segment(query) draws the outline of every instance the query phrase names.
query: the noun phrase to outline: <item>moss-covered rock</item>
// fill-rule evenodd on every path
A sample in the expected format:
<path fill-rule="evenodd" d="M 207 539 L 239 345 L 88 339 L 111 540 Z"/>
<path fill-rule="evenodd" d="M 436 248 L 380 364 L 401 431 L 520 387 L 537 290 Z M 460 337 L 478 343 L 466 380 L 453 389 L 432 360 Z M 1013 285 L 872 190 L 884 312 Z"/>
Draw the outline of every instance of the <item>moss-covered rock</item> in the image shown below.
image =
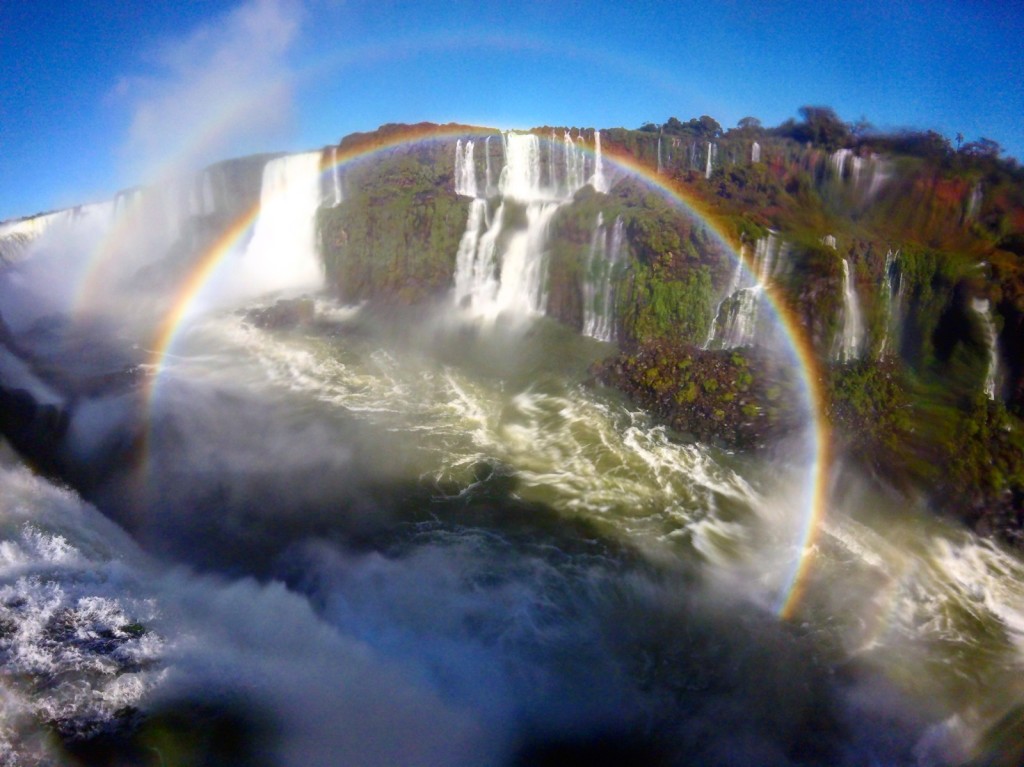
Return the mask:
<path fill-rule="evenodd" d="M 454 142 L 450 146 L 430 147 L 420 152 L 410 149 L 397 150 L 349 170 L 345 178 L 345 198 L 339 206 L 320 208 L 317 220 L 328 285 L 343 301 L 354 302 L 365 300 L 411 304 L 431 299 L 450 288 L 458 245 L 465 228 L 470 200 L 455 194 L 452 165 Z"/>
<path fill-rule="evenodd" d="M 662 339 L 641 344 L 604 361 L 593 369 L 598 380 L 623 391 L 634 401 L 680 432 L 729 447 L 750 449 L 763 447 L 798 427 L 801 416 L 792 405 L 801 399 L 795 395 L 797 383 L 787 371 L 752 351 L 707 351 L 696 347 Z"/>

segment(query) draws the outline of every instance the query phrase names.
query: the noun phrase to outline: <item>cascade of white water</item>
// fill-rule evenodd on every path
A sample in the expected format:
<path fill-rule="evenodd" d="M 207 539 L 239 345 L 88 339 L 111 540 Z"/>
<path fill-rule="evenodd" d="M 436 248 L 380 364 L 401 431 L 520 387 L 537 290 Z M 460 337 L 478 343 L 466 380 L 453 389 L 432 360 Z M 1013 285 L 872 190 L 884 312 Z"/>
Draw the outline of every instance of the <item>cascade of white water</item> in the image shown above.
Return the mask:
<path fill-rule="evenodd" d="M 751 148 L 751 163 L 759 163 L 761 160 L 761 148 L 760 144 L 756 141 L 754 141 Z"/>
<path fill-rule="evenodd" d="M 836 239 L 834 235 L 829 234 L 824 236 L 820 239 L 821 244 L 834 250 L 837 248 L 837 243 Z"/>
<path fill-rule="evenodd" d="M 776 235 L 775 231 L 770 231 L 767 237 L 759 238 L 755 244 L 754 273 L 756 281 L 763 286 L 767 285 L 774 273 L 779 257 L 783 252 L 783 242 Z"/>
<path fill-rule="evenodd" d="M 882 288 L 883 303 L 886 307 L 886 322 L 884 327 L 882 340 L 879 347 L 879 357 L 884 356 L 890 352 L 889 343 L 891 336 L 899 340 L 901 302 L 903 285 L 901 276 L 898 270 L 898 263 L 899 251 L 893 252 L 890 248 L 886 254 L 883 277 Z"/>
<path fill-rule="evenodd" d="M 60 211 L 52 213 L 44 214 L 5 223 L 0 226 L 0 241 L 9 239 L 23 243 L 28 243 L 43 235 L 46 231 L 69 215 L 70 211 Z"/>
<path fill-rule="evenodd" d="M 337 146 L 331 146 L 331 162 L 333 196 L 332 207 L 336 207 L 343 202 L 343 198 L 340 179 L 340 173 L 337 160 Z"/>
<path fill-rule="evenodd" d="M 509 132 L 502 137 L 505 160 L 498 182 L 498 191 L 502 198 L 492 220 L 488 221 L 488 206 L 472 205 L 456 259 L 453 297 L 456 304 L 474 316 L 491 319 L 505 313 L 522 316 L 543 313 L 546 307 L 547 253 L 548 226 L 558 207 L 572 200 L 572 195 L 587 183 L 603 183 L 603 172 L 586 179 L 583 139 L 575 140 L 568 131 L 563 135 L 561 163 L 554 163 L 551 151 L 547 156 L 549 172 L 544 176 L 543 148 L 538 135 Z M 457 170 L 463 167 L 467 155 L 463 150 L 456 155 Z M 558 179 L 552 169 L 559 164 L 565 169 L 564 181 Z M 509 209 L 524 209 L 522 217 L 509 215 Z M 519 221 L 511 231 L 506 229 L 508 220 Z"/>
<path fill-rule="evenodd" d="M 116 199 L 107 202 L 89 204 L 8 222 L 0 225 L 0 260 L 11 263 L 33 250 L 47 247 L 47 243 L 59 240 L 64 248 L 70 243 L 91 239 L 97 232 L 105 231 L 113 219 L 117 205 Z"/>
<path fill-rule="evenodd" d="M 710 178 L 715 154 L 716 154 L 717 146 L 709 141 L 707 144 L 707 154 L 705 172 L 705 178 Z"/>
<path fill-rule="evenodd" d="M 595 225 L 587 258 L 583 283 L 584 334 L 602 341 L 613 341 L 615 335 L 614 314 L 616 281 L 619 267 L 624 255 L 625 233 L 622 218 L 617 217 L 609 233 L 604 225 L 603 215 L 599 213 Z"/>
<path fill-rule="evenodd" d="M 866 162 L 864 158 L 855 155 L 851 160 L 852 175 L 852 184 L 855 189 L 859 186 L 862 173 Z"/>
<path fill-rule="evenodd" d="M 562 189 L 563 181 L 559 174 L 564 170 L 566 164 L 564 147 L 557 137 L 555 130 L 553 128 L 550 133 L 549 139 L 546 143 L 547 151 L 547 188 L 553 190 L 557 193 Z"/>
<path fill-rule="evenodd" d="M 504 313 L 519 315 L 543 314 L 547 304 L 546 281 L 546 247 L 549 223 L 561 203 L 556 202 L 533 203 L 526 207 L 526 227 L 512 235 L 502 256 L 500 283 L 494 303 L 489 307 L 489 314 L 495 317 Z"/>
<path fill-rule="evenodd" d="M 462 259 L 457 262 L 455 280 L 455 296 L 457 304 L 477 316 L 484 316 L 492 313 L 488 310 L 493 306 L 500 283 L 500 263 L 497 250 L 497 242 L 504 223 L 505 204 L 501 203 L 489 224 L 483 229 L 479 221 L 472 220 L 474 211 L 471 206 L 467 232 L 475 225 L 478 233 L 466 243 L 467 252 Z M 471 249 L 471 243 L 475 241 L 475 250 Z"/>
<path fill-rule="evenodd" d="M 836 361 L 843 362 L 853 361 L 859 358 L 863 334 L 863 328 L 859 303 L 850 273 L 849 260 L 843 258 L 843 320 L 842 329 L 833 356 Z"/>
<path fill-rule="evenodd" d="M 722 300 L 717 308 L 706 339 L 703 345 L 703 349 L 709 349 L 714 345 L 723 346 L 722 342 L 725 334 L 725 327 L 728 322 L 728 316 L 729 312 L 727 304 L 733 299 L 740 287 L 745 271 L 744 264 L 747 258 L 747 246 L 744 242 L 740 247 L 740 253 L 728 285 Z"/>
<path fill-rule="evenodd" d="M 584 157 L 569 131 L 565 131 L 563 144 L 564 144 L 566 164 L 565 172 L 566 184 L 565 195 L 573 194 L 584 185 L 585 174 L 584 163 Z"/>
<path fill-rule="evenodd" d="M 474 157 L 474 143 L 471 139 L 463 146 L 461 139 L 456 142 L 455 175 L 455 192 L 460 195 L 477 198 L 477 186 Z"/>
<path fill-rule="evenodd" d="M 486 220 L 487 206 L 485 200 L 475 199 L 471 203 L 466 229 L 460 241 L 456 257 L 456 271 L 454 281 L 454 296 L 456 304 L 461 306 L 472 300 L 475 288 L 480 284 L 475 278 L 476 262 L 481 235 L 489 226 Z"/>
<path fill-rule="evenodd" d="M 492 174 L 492 163 L 490 146 L 491 136 L 485 137 L 485 185 L 484 196 L 489 197 L 494 193 L 495 187 Z"/>
<path fill-rule="evenodd" d="M 740 256 L 725 294 L 716 311 L 704 348 L 732 348 L 754 345 L 757 341 L 760 299 L 787 250 L 786 244 L 771 231 L 768 236 L 757 240 L 755 244 L 753 264 L 749 270 L 743 266 L 747 256 L 746 245 L 741 246 Z"/>
<path fill-rule="evenodd" d="M 322 283 L 320 259 L 316 246 L 315 217 L 321 200 L 320 177 L 320 151 L 280 157 L 267 163 L 262 176 L 260 211 L 252 238 L 237 265 L 237 274 L 226 275 L 231 284 L 223 288 L 232 297 L 239 294 L 249 296 L 272 290 L 314 289 Z"/>
<path fill-rule="evenodd" d="M 756 285 L 738 290 L 724 301 L 720 309 L 725 309 L 723 325 L 720 329 L 720 347 L 728 349 L 754 345 L 756 338 L 758 310 L 763 289 L 762 285 Z"/>
<path fill-rule="evenodd" d="M 662 137 L 660 131 L 657 142 L 657 172 L 659 175 L 663 173 L 662 146 Z"/>
<path fill-rule="evenodd" d="M 866 199 L 869 199 L 877 194 L 880 189 L 885 185 L 892 176 L 892 170 L 889 162 L 875 154 L 871 154 L 868 160 L 870 173 L 870 183 L 866 195 Z"/>
<path fill-rule="evenodd" d="M 844 176 L 844 172 L 847 161 L 853 156 L 853 150 L 846 148 L 835 150 L 830 157 L 830 163 L 837 177 L 841 179 Z M 854 166 L 855 170 L 859 171 L 859 164 L 860 158 L 854 158 Z"/>
<path fill-rule="evenodd" d="M 998 369 L 997 335 L 991 314 L 990 303 L 988 299 L 972 298 L 971 305 L 972 309 L 980 319 L 989 356 L 989 360 L 983 385 L 983 391 L 989 399 L 995 399 L 996 385 L 996 380 Z"/>
<path fill-rule="evenodd" d="M 595 129 L 594 134 L 595 151 L 594 170 L 592 181 L 592 185 L 596 192 L 606 193 L 608 189 L 604 173 L 601 143 L 601 136 L 600 131 Z"/>
<path fill-rule="evenodd" d="M 499 190 L 502 195 L 523 202 L 536 201 L 552 197 L 552 192 L 543 188 L 541 174 L 541 145 L 538 137 L 531 134 L 518 134 L 510 132 L 504 135 L 505 159 L 505 166 L 502 170 L 499 181 Z"/>
<path fill-rule="evenodd" d="M 972 188 L 968 201 L 965 216 L 965 220 L 972 220 L 976 218 L 982 201 L 982 185 L 978 181 Z"/>

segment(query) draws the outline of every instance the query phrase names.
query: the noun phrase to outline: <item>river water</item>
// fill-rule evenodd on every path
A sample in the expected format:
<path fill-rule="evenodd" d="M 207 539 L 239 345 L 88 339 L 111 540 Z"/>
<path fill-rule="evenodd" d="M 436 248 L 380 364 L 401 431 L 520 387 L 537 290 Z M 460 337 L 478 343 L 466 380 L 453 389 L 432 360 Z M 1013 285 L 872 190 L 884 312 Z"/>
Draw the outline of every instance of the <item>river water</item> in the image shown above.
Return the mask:
<path fill-rule="evenodd" d="M 5 662 L 3 746 L 12 764 L 73 759 L 41 734 L 40 719 L 82 735 L 142 711 L 140 733 L 104 747 L 144 760 L 192 750 L 246 764 L 955 764 L 970 756 L 980 734 L 1024 697 L 1024 567 L 1019 560 L 840 469 L 811 559 L 806 596 L 792 620 L 779 620 L 776 609 L 799 552 L 806 503 L 808 462 L 800 438 L 769 456 L 737 455 L 672 434 L 588 378 L 588 366 L 611 349 L 542 318 L 502 329 L 428 311 L 385 314 L 317 299 L 315 321 L 289 329 L 260 329 L 240 311 L 215 311 L 192 320 L 164 362 L 130 393 L 82 406 L 68 441 L 82 462 L 117 435 L 141 429 L 141 457 L 90 490 L 91 503 L 33 474 L 10 453 L 0 469 L 0 651 Z M 225 742 L 183 737 L 188 728 L 232 734 Z"/>

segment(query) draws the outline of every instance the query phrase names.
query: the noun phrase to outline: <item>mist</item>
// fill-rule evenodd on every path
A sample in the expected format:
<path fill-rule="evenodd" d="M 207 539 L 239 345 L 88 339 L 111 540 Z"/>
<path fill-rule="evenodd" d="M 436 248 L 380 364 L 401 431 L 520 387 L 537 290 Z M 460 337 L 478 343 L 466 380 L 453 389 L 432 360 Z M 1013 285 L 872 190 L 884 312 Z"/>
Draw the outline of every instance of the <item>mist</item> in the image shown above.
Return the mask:
<path fill-rule="evenodd" d="M 165 40 L 148 53 L 145 73 L 127 72 L 117 82 L 113 95 L 130 109 L 131 119 L 121 151 L 125 177 L 133 184 L 166 181 L 223 158 L 263 151 L 280 143 L 294 125 L 294 82 L 289 57 L 306 17 L 301 3 L 289 0 L 251 0 L 179 38 Z"/>

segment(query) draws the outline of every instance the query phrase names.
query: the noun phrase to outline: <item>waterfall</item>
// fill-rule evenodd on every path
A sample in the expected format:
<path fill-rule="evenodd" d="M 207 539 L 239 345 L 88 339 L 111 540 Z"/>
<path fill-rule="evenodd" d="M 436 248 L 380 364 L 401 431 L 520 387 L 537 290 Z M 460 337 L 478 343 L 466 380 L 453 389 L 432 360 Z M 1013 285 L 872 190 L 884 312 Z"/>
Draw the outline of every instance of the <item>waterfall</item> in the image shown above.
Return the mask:
<path fill-rule="evenodd" d="M 657 143 L 657 172 L 659 175 L 663 173 L 662 148 L 662 136 L 660 132 L 659 133 Z"/>
<path fill-rule="evenodd" d="M 546 245 L 548 237 L 548 226 L 560 203 L 549 203 L 529 204 L 526 209 L 527 226 L 511 237 L 502 256 L 500 283 L 494 304 L 489 309 L 494 316 L 505 313 L 520 315 L 543 314 L 547 304 L 546 281 Z"/>
<path fill-rule="evenodd" d="M 269 161 L 264 168 L 261 185 L 260 211 L 252 237 L 234 270 L 224 270 L 231 285 L 225 286 L 227 294 L 237 294 L 240 290 L 249 296 L 273 290 L 313 289 L 320 286 L 322 279 L 321 264 L 316 245 L 315 216 L 321 200 L 320 179 L 321 152 L 312 152 L 282 157 Z"/>
<path fill-rule="evenodd" d="M 585 153 L 582 139 L 577 140 L 566 130 L 561 143 L 564 179 L 557 178 L 553 151 L 559 143 L 550 144 L 547 159 L 548 172 L 545 178 L 543 145 L 537 135 L 508 132 L 503 135 L 505 164 L 500 173 L 497 188 L 501 198 L 493 218 L 488 222 L 488 206 L 474 195 L 465 230 L 457 251 L 453 298 L 456 304 L 471 315 L 492 320 L 502 314 L 526 316 L 544 313 L 547 303 L 547 253 L 548 225 L 559 207 L 571 201 L 574 194 L 588 182 L 585 172 Z M 468 153 L 457 146 L 456 157 L 456 177 L 465 172 Z M 604 187 L 603 168 L 595 162 L 595 171 L 589 182 Z"/>
<path fill-rule="evenodd" d="M 824 236 L 820 239 L 821 244 L 834 250 L 837 248 L 837 243 L 836 239 L 834 235 L 829 234 Z"/>
<path fill-rule="evenodd" d="M 721 322 L 717 321 L 713 340 L 718 342 L 717 347 L 725 349 L 749 346 L 755 344 L 757 325 L 757 314 L 763 288 L 760 284 L 746 288 L 739 289 L 725 299 L 719 307 Z"/>
<path fill-rule="evenodd" d="M 990 399 L 994 400 L 996 391 L 996 378 L 998 370 L 998 360 L 997 335 L 991 314 L 989 299 L 971 298 L 971 308 L 979 318 L 981 322 L 989 357 L 983 388 L 985 395 Z"/>
<path fill-rule="evenodd" d="M 601 144 L 601 136 L 600 131 L 595 129 L 594 133 L 595 151 L 594 172 L 592 181 L 592 185 L 596 192 L 607 193 L 608 189 L 604 174 Z"/>
<path fill-rule="evenodd" d="M 748 251 L 746 245 L 741 246 L 740 256 L 724 296 L 718 307 L 707 339 L 704 345 L 705 349 L 720 348 L 725 349 L 753 345 L 757 342 L 758 324 L 761 297 L 776 271 L 788 248 L 777 236 L 775 232 L 770 232 L 768 236 L 757 240 L 755 244 L 753 263 L 749 269 L 744 266 Z"/>
<path fill-rule="evenodd" d="M 476 278 L 475 269 L 479 267 L 489 271 L 486 265 L 475 263 L 478 252 L 481 233 L 486 226 L 486 200 L 474 199 L 471 204 L 466 229 L 460 241 L 456 257 L 456 267 L 454 296 L 457 305 L 462 305 L 472 299 L 475 286 L 482 285 L 483 281 Z"/>
<path fill-rule="evenodd" d="M 490 197 L 493 193 L 495 188 L 492 173 L 492 163 L 490 146 L 491 136 L 485 137 L 485 186 L 484 197 Z"/>
<path fill-rule="evenodd" d="M 585 157 L 571 135 L 570 131 L 567 130 L 564 135 L 565 162 L 566 194 L 569 197 L 585 185 Z"/>
<path fill-rule="evenodd" d="M 863 202 L 876 195 L 892 176 L 891 164 L 884 158 L 872 153 L 866 157 L 858 156 L 852 149 L 844 148 L 835 151 L 830 155 L 829 162 L 837 181 L 842 182 Z"/>
<path fill-rule="evenodd" d="M 859 304 L 850 271 L 849 260 L 843 258 L 843 321 L 841 334 L 832 359 L 841 362 L 846 362 L 855 360 L 859 358 L 863 332 L 862 321 Z"/>
<path fill-rule="evenodd" d="M 864 158 L 856 156 L 851 159 L 852 175 L 852 182 L 855 190 L 859 185 L 862 172 L 865 162 Z"/>
<path fill-rule="evenodd" d="M 470 140 L 463 146 L 461 139 L 456 142 L 455 173 L 455 194 L 476 198 L 477 194 L 477 185 L 475 173 L 474 154 L 474 142 Z"/>
<path fill-rule="evenodd" d="M 331 150 L 331 160 L 330 158 L 332 177 L 333 197 L 332 208 L 342 204 L 343 198 L 340 180 L 340 173 L 337 160 L 337 147 L 332 145 Z"/>
<path fill-rule="evenodd" d="M 847 161 L 853 156 L 853 151 L 847 148 L 843 148 L 835 151 L 830 157 L 830 163 L 834 171 L 837 178 L 842 179 Z M 853 158 L 855 161 L 853 166 L 859 170 L 859 164 L 860 158 Z"/>
<path fill-rule="evenodd" d="M 55 225 L 70 220 L 71 211 L 67 210 L 44 214 L 5 223 L 0 226 L 0 256 L 9 261 Z"/>
<path fill-rule="evenodd" d="M 613 341 L 615 336 L 614 312 L 615 304 L 615 290 L 619 267 L 624 257 L 625 233 L 622 218 L 617 216 L 610 233 L 605 230 L 603 215 L 599 213 L 596 221 L 586 262 L 583 285 L 584 334 L 602 341 Z"/>
<path fill-rule="evenodd" d="M 889 337 L 895 337 L 898 343 L 900 328 L 900 317 L 903 286 L 902 279 L 898 266 L 899 251 L 893 252 L 890 248 L 886 254 L 882 285 L 883 302 L 886 307 L 886 322 L 884 327 L 882 340 L 879 349 L 879 356 L 885 356 L 889 350 Z"/>
<path fill-rule="evenodd" d="M 717 146 L 709 141 L 707 144 L 707 155 L 705 173 L 705 178 L 710 178 L 711 175 L 714 158 L 717 153 Z"/>
<path fill-rule="evenodd" d="M 762 286 L 766 286 L 774 273 L 779 259 L 785 253 L 786 247 L 781 240 L 777 237 L 775 232 L 770 232 L 768 236 L 757 240 L 755 245 L 754 274 L 757 280 Z"/>
<path fill-rule="evenodd" d="M 751 163 L 759 163 L 761 160 L 761 148 L 760 144 L 756 141 L 754 141 L 751 148 Z"/>
<path fill-rule="evenodd" d="M 869 156 L 870 183 L 866 195 L 866 199 L 869 199 L 877 194 L 880 189 L 888 182 L 892 175 L 891 167 L 888 161 L 874 154 Z"/>
<path fill-rule="evenodd" d="M 967 203 L 964 219 L 966 221 L 975 219 L 979 211 L 982 200 L 982 185 L 978 181 L 972 188 Z"/>

